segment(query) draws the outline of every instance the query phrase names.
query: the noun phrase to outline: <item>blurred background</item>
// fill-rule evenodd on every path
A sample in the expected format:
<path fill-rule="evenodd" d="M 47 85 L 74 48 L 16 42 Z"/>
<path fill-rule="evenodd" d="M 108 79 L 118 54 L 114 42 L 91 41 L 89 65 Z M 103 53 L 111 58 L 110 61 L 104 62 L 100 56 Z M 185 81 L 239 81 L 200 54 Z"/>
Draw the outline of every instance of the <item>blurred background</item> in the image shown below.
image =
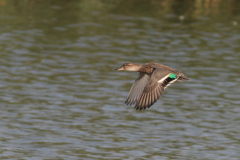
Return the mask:
<path fill-rule="evenodd" d="M 0 139 L 0 159 L 64 159 L 73 160 L 78 159 L 95 160 L 134 160 L 138 159 L 167 160 L 175 159 L 190 160 L 204 159 L 215 160 L 238 160 L 240 156 L 240 95 L 240 73 L 239 69 L 240 53 L 240 1 L 236 0 L 106 0 L 43 0 L 39 1 L 29 0 L 20 1 L 16 0 L 0 0 Z M 184 73 L 191 81 L 180 83 L 175 83 L 166 89 L 161 99 L 150 108 L 144 111 L 136 111 L 133 106 L 126 106 L 124 103 L 132 84 L 139 73 L 125 72 L 117 72 L 112 69 L 119 67 L 126 62 L 142 63 L 155 62 L 169 66 Z"/>

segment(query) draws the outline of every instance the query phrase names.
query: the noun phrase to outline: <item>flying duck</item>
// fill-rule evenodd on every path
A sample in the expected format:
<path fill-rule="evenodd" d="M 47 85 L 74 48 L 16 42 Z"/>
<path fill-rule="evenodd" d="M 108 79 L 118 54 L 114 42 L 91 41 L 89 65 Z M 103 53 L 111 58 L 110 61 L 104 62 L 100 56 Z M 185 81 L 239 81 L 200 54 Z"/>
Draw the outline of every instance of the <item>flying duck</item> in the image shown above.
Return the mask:
<path fill-rule="evenodd" d="M 135 81 L 131 88 L 127 98 L 125 102 L 126 105 L 135 105 L 135 109 L 138 110 L 145 110 L 145 109 L 150 107 L 151 106 L 161 97 L 163 93 L 165 88 L 166 88 L 173 83 L 177 81 L 181 82 L 187 80 L 191 80 L 188 78 L 182 73 L 167 66 L 158 63 L 150 62 L 152 63 L 140 64 L 140 65 L 133 63 L 125 63 L 119 68 L 114 69 L 114 70 L 119 71 L 132 71 L 139 72 L 138 78 Z"/>

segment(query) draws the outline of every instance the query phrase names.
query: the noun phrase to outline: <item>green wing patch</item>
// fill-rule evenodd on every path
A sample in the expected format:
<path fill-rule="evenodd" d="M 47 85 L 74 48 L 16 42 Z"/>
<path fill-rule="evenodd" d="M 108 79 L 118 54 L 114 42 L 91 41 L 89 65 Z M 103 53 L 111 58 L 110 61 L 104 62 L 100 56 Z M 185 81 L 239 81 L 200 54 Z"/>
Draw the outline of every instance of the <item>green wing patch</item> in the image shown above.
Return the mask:
<path fill-rule="evenodd" d="M 169 76 L 169 78 L 176 79 L 178 77 L 174 74 L 172 72 Z"/>

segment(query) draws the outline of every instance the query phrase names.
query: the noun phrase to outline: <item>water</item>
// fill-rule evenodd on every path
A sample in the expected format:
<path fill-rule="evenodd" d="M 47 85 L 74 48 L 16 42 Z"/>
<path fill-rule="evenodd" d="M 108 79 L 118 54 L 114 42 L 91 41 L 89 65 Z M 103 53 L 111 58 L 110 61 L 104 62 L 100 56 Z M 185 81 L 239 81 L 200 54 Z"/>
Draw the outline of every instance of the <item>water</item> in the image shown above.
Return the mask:
<path fill-rule="evenodd" d="M 180 4 L 174 1 L 166 1 L 157 3 L 141 1 L 137 5 L 132 1 L 105 2 L 101 1 L 62 1 L 43 1 L 39 2 L 31 1 L 18 2 L 12 1 L 0 1 L 0 19 L 1 23 L 0 32 L 0 108 L 0 122 L 1 130 L 0 159 L 98 159 L 124 159 L 128 160 L 143 159 L 183 159 L 205 159 L 232 160 L 239 159 L 240 153 L 240 133 L 239 84 L 240 36 L 238 12 L 235 8 L 239 3 L 228 3 L 221 1 L 209 8 L 196 2 L 194 10 L 184 2 Z M 137 73 L 127 72 L 117 72 L 113 70 L 126 62 L 145 63 L 154 61 L 181 71 L 190 78 L 191 82 L 175 83 L 169 87 L 159 101 L 146 111 L 136 111 L 132 106 L 125 106 L 124 102 Z M 183 15 L 182 19 L 178 18 Z"/>

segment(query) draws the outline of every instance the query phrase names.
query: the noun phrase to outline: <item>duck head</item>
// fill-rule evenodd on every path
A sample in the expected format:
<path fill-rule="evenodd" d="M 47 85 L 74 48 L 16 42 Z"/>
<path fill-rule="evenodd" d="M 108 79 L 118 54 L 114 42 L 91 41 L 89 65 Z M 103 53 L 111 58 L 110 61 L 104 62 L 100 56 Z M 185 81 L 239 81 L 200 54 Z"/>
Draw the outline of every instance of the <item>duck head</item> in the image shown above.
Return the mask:
<path fill-rule="evenodd" d="M 140 65 L 133 63 L 125 63 L 119 68 L 117 68 L 113 70 L 120 71 L 124 71 L 122 70 L 127 71 L 139 71 L 141 67 Z"/>

